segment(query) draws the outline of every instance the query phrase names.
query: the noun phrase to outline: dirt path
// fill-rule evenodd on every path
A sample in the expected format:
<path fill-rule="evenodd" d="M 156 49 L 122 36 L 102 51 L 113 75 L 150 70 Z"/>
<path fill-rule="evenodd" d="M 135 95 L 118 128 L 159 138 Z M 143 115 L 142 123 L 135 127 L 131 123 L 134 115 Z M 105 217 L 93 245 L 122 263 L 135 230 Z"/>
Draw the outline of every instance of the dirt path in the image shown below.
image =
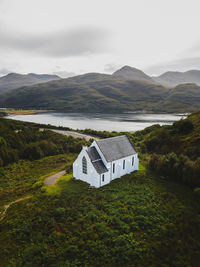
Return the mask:
<path fill-rule="evenodd" d="M 47 185 L 52 185 L 56 183 L 57 181 L 57 179 L 66 174 L 66 171 L 63 171 L 59 172 L 53 175 L 48 177 L 48 178 L 45 179 L 44 184 Z"/>
<path fill-rule="evenodd" d="M 13 204 L 24 200 L 27 199 L 31 198 L 33 196 L 25 196 L 27 197 L 20 198 L 16 200 L 5 205 L 4 206 L 4 210 L 1 214 L 0 219 L 0 221 L 4 219 L 2 218 L 4 218 L 9 207 Z"/>
<path fill-rule="evenodd" d="M 98 139 L 89 135 L 84 134 L 71 131 L 60 130 L 52 129 L 46 129 L 46 130 L 50 130 L 57 133 L 65 135 L 74 137 L 75 138 L 81 138 L 87 140 L 88 142 L 91 138 L 95 140 L 96 139 Z M 45 130 L 44 128 L 39 129 L 41 130 Z"/>

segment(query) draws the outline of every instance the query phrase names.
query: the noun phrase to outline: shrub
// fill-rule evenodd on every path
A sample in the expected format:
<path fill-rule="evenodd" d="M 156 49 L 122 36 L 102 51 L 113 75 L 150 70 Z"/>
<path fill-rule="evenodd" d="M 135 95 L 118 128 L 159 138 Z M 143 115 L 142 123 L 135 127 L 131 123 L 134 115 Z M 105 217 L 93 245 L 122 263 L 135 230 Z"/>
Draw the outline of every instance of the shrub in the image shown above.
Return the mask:
<path fill-rule="evenodd" d="M 179 121 L 178 121 L 173 124 L 173 126 L 177 129 L 178 133 L 183 134 L 187 134 L 191 132 L 194 128 L 194 126 L 192 122 L 193 121 L 187 120 L 183 120 L 183 119 Z"/>
<path fill-rule="evenodd" d="M 194 194 L 198 197 L 200 198 L 200 187 L 194 189 Z"/>

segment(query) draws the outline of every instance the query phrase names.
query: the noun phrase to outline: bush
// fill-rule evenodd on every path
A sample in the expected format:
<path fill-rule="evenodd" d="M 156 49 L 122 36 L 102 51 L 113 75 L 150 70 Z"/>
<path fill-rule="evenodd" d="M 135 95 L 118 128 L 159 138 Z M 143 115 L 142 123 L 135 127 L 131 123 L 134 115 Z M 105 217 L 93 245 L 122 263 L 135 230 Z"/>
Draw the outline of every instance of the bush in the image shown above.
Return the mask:
<path fill-rule="evenodd" d="M 200 161 L 199 157 L 196 161 L 191 161 L 187 156 L 183 155 L 178 156 L 173 152 L 165 155 L 161 155 L 155 154 L 151 155 L 149 161 L 149 168 L 154 171 L 161 175 L 163 175 L 172 179 L 182 181 L 192 186 L 199 186 L 200 184 Z"/>
<path fill-rule="evenodd" d="M 194 128 L 194 126 L 192 122 L 193 121 L 188 120 L 184 119 L 186 120 L 181 119 L 183 120 L 178 121 L 173 124 L 176 129 L 177 129 L 178 133 L 183 134 L 187 134 L 191 132 Z"/>
<path fill-rule="evenodd" d="M 198 197 L 200 198 L 200 187 L 194 189 L 194 194 Z"/>

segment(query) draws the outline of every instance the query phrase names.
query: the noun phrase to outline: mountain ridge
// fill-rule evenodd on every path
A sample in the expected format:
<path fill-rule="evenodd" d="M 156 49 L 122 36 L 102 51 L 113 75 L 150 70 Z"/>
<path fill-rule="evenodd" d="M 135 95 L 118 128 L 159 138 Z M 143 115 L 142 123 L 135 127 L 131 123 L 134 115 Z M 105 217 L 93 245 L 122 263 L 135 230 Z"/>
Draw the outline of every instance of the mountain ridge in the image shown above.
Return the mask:
<path fill-rule="evenodd" d="M 155 81 L 149 76 L 142 71 L 136 68 L 125 65 L 127 66 L 124 66 L 120 69 L 116 71 L 112 74 L 114 76 L 121 77 L 134 80 L 150 82 L 151 83 L 155 83 Z"/>
<path fill-rule="evenodd" d="M 69 78 L 56 80 L 44 83 L 28 86 L 24 86 L 2 95 L 0 101 L 0 106 L 7 108 L 60 110 L 70 112 L 105 112 L 109 113 L 126 112 L 141 112 L 145 111 L 150 112 L 191 112 L 200 109 L 200 87 L 195 84 L 185 84 L 177 86 L 173 88 L 167 88 L 162 85 L 122 78 L 120 77 L 106 74 L 94 73 L 85 74 Z"/>
<path fill-rule="evenodd" d="M 60 79 L 60 77 L 56 75 L 44 74 L 38 74 L 32 73 L 24 74 L 14 73 L 10 73 L 2 77 L 0 77 L 0 94 L 7 92 L 22 86 L 26 86 L 30 85 L 37 84 L 50 81 L 52 80 L 56 80 Z"/>
<path fill-rule="evenodd" d="M 200 85 L 200 70 L 189 70 L 184 72 L 174 71 L 168 71 L 164 73 L 157 77 L 152 77 L 155 81 L 165 86 L 175 86 L 179 84 L 191 83 L 195 83 L 198 85 Z"/>

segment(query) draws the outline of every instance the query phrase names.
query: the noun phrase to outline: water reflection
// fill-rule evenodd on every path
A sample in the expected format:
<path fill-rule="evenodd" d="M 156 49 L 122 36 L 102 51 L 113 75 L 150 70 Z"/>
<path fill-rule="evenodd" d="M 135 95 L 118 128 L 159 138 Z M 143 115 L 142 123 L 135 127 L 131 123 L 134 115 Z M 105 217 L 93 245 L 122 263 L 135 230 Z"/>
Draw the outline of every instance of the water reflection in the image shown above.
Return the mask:
<path fill-rule="evenodd" d="M 34 122 L 38 123 L 49 124 L 57 126 L 64 126 L 69 127 L 73 129 L 84 129 L 88 128 L 96 130 L 117 131 L 134 131 L 141 130 L 145 128 L 154 124 L 161 124 L 159 125 L 167 124 L 171 124 L 175 121 L 185 117 L 185 115 L 177 114 L 129 114 L 118 114 L 86 113 L 58 113 L 45 113 L 30 115 L 16 115 L 8 116 L 12 119 L 15 119 L 23 121 Z"/>

